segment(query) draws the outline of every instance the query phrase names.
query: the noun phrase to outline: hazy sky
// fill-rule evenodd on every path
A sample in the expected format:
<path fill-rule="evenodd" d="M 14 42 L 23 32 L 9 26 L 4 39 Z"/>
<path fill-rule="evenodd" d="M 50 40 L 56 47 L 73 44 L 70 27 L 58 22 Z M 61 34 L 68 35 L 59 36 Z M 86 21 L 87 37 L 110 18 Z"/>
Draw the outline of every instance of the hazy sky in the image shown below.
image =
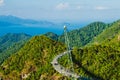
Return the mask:
<path fill-rule="evenodd" d="M 103 21 L 107 20 L 111 21 L 115 20 L 120 19 L 120 0 L 0 0 L 0 15 L 13 15 L 25 18 L 35 19 L 46 20 L 51 20 L 70 21 L 88 21 L 92 20 Z"/>

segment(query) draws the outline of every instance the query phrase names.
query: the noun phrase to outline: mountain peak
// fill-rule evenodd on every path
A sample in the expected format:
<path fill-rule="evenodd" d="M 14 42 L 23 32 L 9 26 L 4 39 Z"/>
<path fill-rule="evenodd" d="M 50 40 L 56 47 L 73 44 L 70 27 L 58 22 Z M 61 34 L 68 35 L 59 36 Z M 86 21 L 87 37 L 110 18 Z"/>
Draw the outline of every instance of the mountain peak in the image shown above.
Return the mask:
<path fill-rule="evenodd" d="M 23 79 L 22 75 L 28 75 L 27 79 L 31 79 L 31 76 L 35 76 L 34 79 L 34 80 L 38 80 L 42 78 L 41 76 L 46 74 L 47 73 L 49 74 L 45 76 L 47 80 L 51 78 L 51 79 L 53 78 L 49 76 L 52 76 L 54 74 L 56 75 L 57 74 L 52 67 L 51 63 L 50 63 L 55 55 L 56 55 L 64 51 L 65 50 L 65 46 L 63 44 L 50 39 L 43 35 L 41 36 L 36 36 L 29 40 L 24 46 L 24 47 L 19 50 L 16 54 L 12 55 L 9 59 L 5 61 L 0 69 L 1 71 L 2 69 L 3 73 L 0 72 L 0 76 L 2 76 L 4 80 L 5 79 L 11 79 L 15 80 L 15 79 L 19 80 L 21 78 Z M 16 74 L 15 76 L 13 75 Z M 6 76 L 7 74 L 7 78 Z"/>

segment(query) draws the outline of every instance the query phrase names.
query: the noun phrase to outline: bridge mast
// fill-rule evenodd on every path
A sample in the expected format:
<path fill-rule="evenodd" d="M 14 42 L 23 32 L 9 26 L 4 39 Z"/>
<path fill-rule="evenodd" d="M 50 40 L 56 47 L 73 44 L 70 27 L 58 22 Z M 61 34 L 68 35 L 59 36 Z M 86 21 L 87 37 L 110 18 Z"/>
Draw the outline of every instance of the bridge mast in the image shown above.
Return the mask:
<path fill-rule="evenodd" d="M 69 69 L 70 67 L 70 71 L 74 72 L 73 62 L 71 52 L 70 42 L 68 36 L 67 32 L 67 28 L 68 27 L 64 26 L 64 31 L 65 43 L 67 48 L 68 56 L 69 60 L 68 58 L 68 64 L 70 64 Z M 73 76 L 72 79 L 73 80 L 74 80 Z"/>

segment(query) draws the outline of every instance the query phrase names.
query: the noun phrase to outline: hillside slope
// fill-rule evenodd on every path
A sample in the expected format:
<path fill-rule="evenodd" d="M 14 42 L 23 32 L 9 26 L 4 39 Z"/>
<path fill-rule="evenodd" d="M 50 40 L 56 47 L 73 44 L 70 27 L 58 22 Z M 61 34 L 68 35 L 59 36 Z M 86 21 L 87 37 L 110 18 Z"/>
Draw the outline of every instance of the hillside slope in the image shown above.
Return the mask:
<path fill-rule="evenodd" d="M 92 80 L 119 80 L 120 78 L 120 40 L 118 40 L 117 36 L 110 41 L 103 43 L 99 44 L 95 44 L 88 47 L 89 46 L 80 49 L 76 47 L 73 48 L 72 55 L 74 65 L 74 69 L 77 74 L 83 76 L 87 78 L 92 78 Z M 63 56 L 60 60 L 60 64 L 66 67 L 70 66 L 68 62 L 68 60 L 67 56 Z"/>
<path fill-rule="evenodd" d="M 82 75 L 88 77 L 92 78 L 91 77 L 100 80 L 98 79 L 103 80 L 119 80 L 120 78 L 120 50 L 117 49 L 120 48 L 120 40 L 119 43 L 119 48 L 118 46 L 114 47 L 116 46 L 113 47 L 106 44 L 96 45 L 90 46 L 92 47 L 87 47 L 83 49 L 74 49 L 73 52 L 74 59 L 73 60 L 75 64 L 74 69 L 75 67 L 75 71 L 80 75 Z M 113 45 L 115 44 L 110 44 Z"/>
<path fill-rule="evenodd" d="M 13 54 L 19 50 L 25 43 L 25 42 L 29 40 L 31 36 L 23 33 L 9 33 L 1 37 L 0 38 L 0 64 L 10 56 L 12 55 L 10 54 Z"/>
<path fill-rule="evenodd" d="M 99 35 L 102 31 L 108 27 L 110 27 L 108 25 L 102 22 L 96 22 L 92 23 L 88 25 L 87 26 L 76 30 L 71 30 L 73 31 L 68 32 L 69 40 L 70 38 L 71 47 L 75 46 L 80 47 L 85 45 L 89 43 L 95 36 Z M 64 42 L 64 35 L 63 35 L 59 37 L 58 41 Z"/>
<path fill-rule="evenodd" d="M 27 40 L 31 37 L 30 35 L 22 33 L 7 33 L 7 34 L 1 37 L 0 38 L 0 50 L 3 51 L 11 46 L 15 43 L 20 41 Z"/>
<path fill-rule="evenodd" d="M 112 40 L 114 38 L 116 37 L 114 36 L 118 36 L 119 39 L 120 33 L 120 20 L 119 20 L 115 22 L 110 26 L 110 27 L 105 29 L 102 33 L 94 38 L 92 42 L 97 43 L 106 42 Z"/>
<path fill-rule="evenodd" d="M 0 52 L 0 65 L 8 58 L 13 54 L 15 54 L 18 50 L 19 52 L 20 48 L 22 48 L 28 40 L 24 40 L 22 41 L 21 39 L 21 41 L 14 43 L 9 47 L 6 49 Z"/>
<path fill-rule="evenodd" d="M 23 48 L 15 54 L 10 57 L 9 59 L 4 62 L 0 68 L 0 77 L 1 75 L 3 79 L 7 79 L 16 80 L 23 79 L 30 80 L 28 79 L 37 80 L 60 80 L 60 78 L 62 78 L 53 68 L 51 64 L 51 62 L 53 58 L 54 57 L 58 54 L 64 51 L 65 50 L 65 46 L 61 43 L 54 41 L 44 36 L 37 36 L 33 37 L 29 42 L 27 42 Z"/>
<path fill-rule="evenodd" d="M 60 37 L 56 34 L 51 32 L 49 32 L 45 34 L 44 35 L 54 40 L 58 41 L 58 37 Z"/>
<path fill-rule="evenodd" d="M 75 57 L 74 62 L 75 63 L 78 65 L 77 71 L 81 71 L 79 72 L 78 73 L 91 77 L 91 76 L 97 78 L 99 78 L 105 80 L 119 80 L 120 78 L 120 24 L 119 26 L 120 21 L 118 21 L 114 23 L 113 22 L 112 26 L 103 31 L 96 39 L 97 42 L 100 42 L 96 44 L 97 43 L 90 45 L 92 46 L 87 46 L 82 49 L 74 49 L 73 52 Z"/>
<path fill-rule="evenodd" d="M 75 72 L 79 74 L 80 75 L 90 78 L 92 78 L 96 80 L 96 79 L 99 80 L 119 80 L 120 78 L 120 23 L 119 19 L 117 22 L 115 22 L 110 26 L 104 30 L 101 34 L 96 37 L 96 42 L 100 42 L 96 44 L 96 43 L 89 46 L 86 46 L 80 49 L 79 49 L 76 47 L 73 48 L 72 54 L 74 65 Z M 64 56 L 60 61 L 64 66 L 69 65 L 63 62 L 67 62 L 67 61 Z"/>

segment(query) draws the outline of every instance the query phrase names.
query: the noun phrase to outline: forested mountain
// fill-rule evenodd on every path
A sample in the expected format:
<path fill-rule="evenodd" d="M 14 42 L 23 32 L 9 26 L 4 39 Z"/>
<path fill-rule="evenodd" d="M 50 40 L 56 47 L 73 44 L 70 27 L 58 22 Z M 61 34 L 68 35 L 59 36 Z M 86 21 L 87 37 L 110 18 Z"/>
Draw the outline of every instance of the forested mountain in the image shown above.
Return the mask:
<path fill-rule="evenodd" d="M 8 58 L 13 54 L 14 54 L 18 51 L 20 51 L 18 50 L 24 46 L 24 44 L 29 40 L 21 40 L 21 41 L 14 43 L 9 47 L 6 49 L 0 52 L 0 65 Z"/>
<path fill-rule="evenodd" d="M 98 35 L 105 29 L 111 25 L 107 24 L 106 24 L 102 22 L 94 22 L 82 28 L 74 30 L 69 31 L 68 34 L 70 41 L 71 45 L 70 43 L 71 47 L 78 46 L 76 47 L 81 47 L 89 43 L 92 39 Z M 56 40 L 64 43 L 65 42 L 64 39 L 64 34 L 60 35 L 59 36 L 55 34 L 50 32 L 51 33 L 46 33 L 45 35 L 50 38 L 54 40 Z"/>
<path fill-rule="evenodd" d="M 49 32 L 45 34 L 44 35 L 54 40 L 58 41 L 58 37 L 60 37 L 56 34 L 51 32 Z"/>
<path fill-rule="evenodd" d="M 119 80 L 120 78 L 120 27 L 120 20 L 110 24 L 106 24 L 101 22 L 95 22 L 90 24 L 85 27 L 75 30 L 68 32 L 70 42 L 73 48 L 72 53 L 72 57 L 73 59 L 75 72 L 81 76 L 81 75 L 87 78 L 91 78 L 96 80 Z M 6 80 L 18 80 L 22 79 L 29 80 L 61 80 L 65 79 L 68 80 L 68 78 L 61 75 L 57 72 L 55 71 L 50 62 L 52 61 L 55 56 L 66 50 L 66 48 L 64 44 L 64 35 L 58 35 L 51 32 L 46 33 L 40 36 L 34 36 L 31 40 L 29 35 L 26 39 L 25 35 L 20 37 L 16 37 L 15 35 L 9 34 L 9 36 L 0 38 L 1 45 L 0 48 L 0 52 L 9 51 L 8 55 L 12 55 L 6 60 L 2 59 L 0 59 L 4 61 L 2 65 L 0 67 L 0 78 L 2 78 Z M 67 63 L 68 59 L 65 56 L 60 59 L 59 60 L 60 64 L 68 68 Z M 17 43 L 13 45 L 14 42 L 18 42 Z M 91 46 L 84 46 L 88 44 Z M 6 46 L 12 46 L 8 48 Z M 5 46 L 6 47 L 1 47 L 1 46 Z M 15 36 L 14 37 L 14 38 L 11 37 Z M 29 41 L 27 40 L 30 39 Z M 78 48 L 81 47 L 83 48 Z"/>
<path fill-rule="evenodd" d="M 73 55 L 74 57 L 73 58 L 75 71 L 80 75 L 88 77 L 99 80 L 119 80 L 120 78 L 120 41 L 118 41 L 117 44 L 119 46 L 115 46 L 114 43 L 117 43 L 115 42 L 110 44 L 106 44 L 94 45 L 90 47 L 88 47 L 81 49 L 74 49 L 73 51 Z"/>
<path fill-rule="evenodd" d="M 7 34 L 1 37 L 0 38 L 0 48 L 1 52 L 8 48 L 15 43 L 21 41 L 29 39 L 31 36 L 23 33 L 7 33 Z"/>
<path fill-rule="evenodd" d="M 40 26 L 40 25 L 44 26 L 49 25 L 50 26 L 54 25 L 54 23 L 47 21 L 38 21 L 30 19 L 25 19 L 14 16 L 10 15 L 6 16 L 5 15 L 1 15 L 0 18 L 0 25 L 1 27 L 5 26 L 3 27 L 8 26 L 13 26 L 17 25 L 26 26 L 32 26 L 32 25 L 36 26 Z"/>
<path fill-rule="evenodd" d="M 120 22 L 118 19 L 118 21 L 108 24 L 106 24 L 102 22 L 95 22 L 88 25 L 82 28 L 74 30 L 69 31 L 68 34 L 70 41 L 71 48 L 72 47 L 76 47 L 74 46 L 78 47 L 81 47 L 86 45 L 90 43 L 91 41 L 91 43 L 95 42 L 94 43 L 105 41 L 105 39 L 109 40 L 113 37 L 118 34 L 119 36 L 118 32 L 119 33 Z M 54 40 L 56 40 L 64 43 L 64 34 L 58 36 L 58 35 L 51 32 L 49 32 L 45 34 L 44 35 Z"/>
<path fill-rule="evenodd" d="M 76 47 L 73 48 L 72 55 L 74 66 L 75 72 L 78 74 L 83 76 L 87 78 L 92 78 L 94 80 L 119 80 L 120 78 L 120 40 L 119 35 L 114 36 L 114 37 L 109 40 L 106 41 L 98 44 L 94 44 L 90 46 L 86 46 L 86 47 L 80 49 Z M 64 58 L 61 58 L 59 62 L 63 65 L 67 67 L 67 65 L 70 65 L 67 62 L 68 60 L 66 56 L 62 57 Z M 115 31 L 114 35 L 116 33 Z"/>
<path fill-rule="evenodd" d="M 0 64 L 5 60 L 12 54 L 18 51 L 27 41 L 28 40 L 29 40 L 31 36 L 23 33 L 9 33 L 1 37 L 0 38 Z"/>
<path fill-rule="evenodd" d="M 54 69 L 51 64 L 52 59 L 58 54 L 59 54 L 65 50 L 65 48 L 64 44 L 54 41 L 44 36 L 36 36 L 34 37 L 24 45 L 24 47 L 20 49 L 17 53 L 13 55 L 2 64 L 0 68 L 0 75 L 3 79 L 8 80 L 8 79 L 13 80 L 18 80 L 22 79 L 31 80 L 60 80 L 61 77 L 61 80 L 63 80 L 60 74 L 59 76 L 58 74 Z"/>
<path fill-rule="evenodd" d="M 120 22 L 119 20 L 115 22 L 111 24 L 110 24 L 104 29 L 103 30 L 99 35 L 96 35 L 95 40 L 95 44 L 88 44 L 91 46 L 86 46 L 80 49 L 76 47 L 73 48 L 72 55 L 74 66 L 75 71 L 76 73 L 85 77 L 90 78 L 97 80 L 119 80 L 120 78 Z M 58 61 L 63 65 L 67 67 L 67 65 L 70 65 L 66 62 L 68 61 L 66 56 L 65 56 Z M 97 41 L 97 45 L 96 43 Z"/>
<path fill-rule="evenodd" d="M 109 28 L 106 28 L 105 31 L 104 29 L 102 33 L 94 38 L 93 41 L 90 42 L 98 44 L 102 42 L 103 42 L 107 41 L 106 42 L 111 40 L 117 36 L 119 40 L 120 36 L 120 20 L 117 21 L 113 23 L 112 24 Z"/>
<path fill-rule="evenodd" d="M 92 23 L 82 28 L 70 31 L 69 33 L 68 31 L 68 34 L 72 48 L 74 46 L 80 47 L 85 45 L 90 42 L 93 38 L 100 34 L 102 31 L 108 27 L 110 26 L 102 22 L 95 22 L 93 23 Z M 63 35 L 59 37 L 58 41 L 64 42 L 64 35 Z"/>

